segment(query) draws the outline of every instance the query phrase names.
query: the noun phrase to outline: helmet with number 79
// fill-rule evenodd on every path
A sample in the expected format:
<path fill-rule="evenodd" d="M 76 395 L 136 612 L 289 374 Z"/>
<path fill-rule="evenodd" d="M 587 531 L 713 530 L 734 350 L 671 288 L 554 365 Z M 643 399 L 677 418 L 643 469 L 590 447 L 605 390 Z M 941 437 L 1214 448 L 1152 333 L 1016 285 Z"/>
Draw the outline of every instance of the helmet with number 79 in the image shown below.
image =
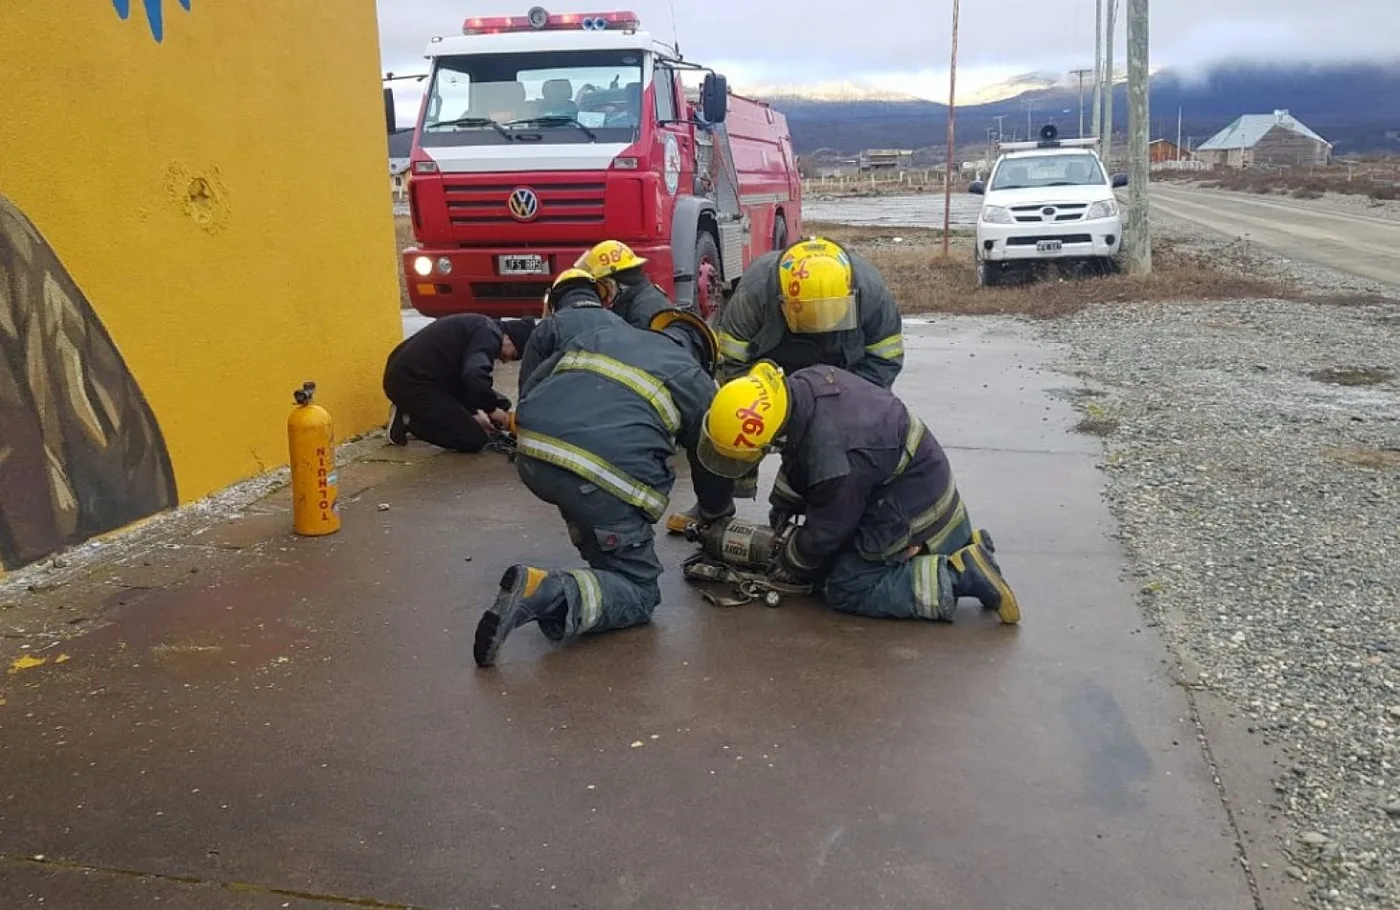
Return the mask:
<path fill-rule="evenodd" d="M 771 362 L 761 361 L 744 375 L 725 384 L 717 391 L 704 420 L 697 455 L 702 465 L 716 475 L 731 478 L 744 477 L 773 446 L 788 417 L 790 402 L 783 371 Z"/>
<path fill-rule="evenodd" d="M 824 249 L 808 253 L 800 247 L 826 245 L 825 241 L 809 241 L 784 256 L 779 267 L 782 313 L 790 331 L 796 334 L 814 334 L 844 331 L 855 329 L 860 321 L 853 284 L 853 274 L 849 258 L 836 247 L 834 252 Z"/>

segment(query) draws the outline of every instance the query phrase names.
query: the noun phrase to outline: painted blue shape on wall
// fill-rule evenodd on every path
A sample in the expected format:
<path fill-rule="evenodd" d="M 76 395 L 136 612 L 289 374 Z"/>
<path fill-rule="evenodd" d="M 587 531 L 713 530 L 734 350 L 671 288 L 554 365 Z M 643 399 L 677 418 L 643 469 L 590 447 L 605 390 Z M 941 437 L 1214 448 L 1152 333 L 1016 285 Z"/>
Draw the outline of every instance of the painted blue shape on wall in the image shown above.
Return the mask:
<path fill-rule="evenodd" d="M 146 16 L 154 39 L 158 42 L 162 42 L 164 35 L 164 23 L 163 8 L 164 0 L 142 0 L 146 12 Z M 128 19 L 130 15 L 132 0 L 113 0 L 114 6 L 119 17 L 123 20 Z M 191 8 L 192 0 L 177 0 L 181 7 L 188 12 Z"/>

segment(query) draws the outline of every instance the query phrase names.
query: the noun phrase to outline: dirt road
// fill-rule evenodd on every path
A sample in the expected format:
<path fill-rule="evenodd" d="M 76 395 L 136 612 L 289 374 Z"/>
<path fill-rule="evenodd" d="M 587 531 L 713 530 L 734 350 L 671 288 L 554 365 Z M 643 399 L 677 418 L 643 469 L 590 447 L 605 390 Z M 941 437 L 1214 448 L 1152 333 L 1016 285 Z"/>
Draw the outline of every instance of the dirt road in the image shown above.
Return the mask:
<path fill-rule="evenodd" d="M 1226 236 L 1245 238 L 1289 258 L 1305 261 L 1384 283 L 1400 286 L 1400 261 L 1393 252 L 1400 247 L 1400 222 L 1361 215 L 1330 212 L 1283 199 L 1157 185 L 1152 186 L 1151 203 L 1153 210 L 1202 225 Z"/>

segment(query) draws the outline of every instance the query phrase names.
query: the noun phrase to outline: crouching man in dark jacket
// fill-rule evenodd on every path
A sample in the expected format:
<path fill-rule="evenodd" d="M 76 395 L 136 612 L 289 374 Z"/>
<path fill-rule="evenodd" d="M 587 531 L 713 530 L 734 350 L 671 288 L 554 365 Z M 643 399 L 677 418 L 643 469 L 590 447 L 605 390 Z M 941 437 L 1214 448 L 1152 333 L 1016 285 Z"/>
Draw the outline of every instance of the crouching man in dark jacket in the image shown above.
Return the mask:
<path fill-rule="evenodd" d="M 702 320 L 678 310 L 658 315 L 654 330 L 636 328 L 602 306 L 596 281 L 585 270 L 569 269 L 556 278 L 549 300 L 555 335 L 554 351 L 523 377 L 515 419 L 518 471 L 526 487 L 538 498 L 557 507 L 587 568 L 559 570 L 516 564 L 504 571 L 496 601 L 480 620 L 475 634 L 474 657 L 479 667 L 493 664 L 504 640 L 515 629 L 534 621 L 551 641 L 568 644 L 579 636 L 648 623 L 659 602 L 662 567 L 654 548 L 654 524 L 664 515 L 676 477 L 669 460 L 678 447 L 688 454 L 702 524 L 730 516 L 735 511 L 730 480 L 710 474 L 697 459 L 702 420 L 716 391 L 713 375 L 718 343 Z"/>
<path fill-rule="evenodd" d="M 951 621 L 959 598 L 968 596 L 997 611 L 1003 623 L 1019 622 L 1019 602 L 1000 572 L 989 535 L 972 527 L 943 449 L 931 433 L 893 393 L 839 368 L 825 365 L 800 369 L 787 376 L 773 364 L 762 361 L 745 375 L 722 386 L 706 417 L 699 453 L 701 463 L 720 476 L 739 477 L 752 470 L 771 447 L 781 450 L 782 464 L 770 501 L 775 528 L 792 516 L 805 515 L 805 522 L 776 556 L 770 573 L 777 582 L 814 581 L 832 608 L 854 615 Z"/>
<path fill-rule="evenodd" d="M 388 428 L 389 442 L 405 446 L 410 435 L 453 451 L 478 452 L 488 443 L 493 426 L 506 427 L 511 401 L 493 387 L 493 362 L 514 360 L 525 347 L 536 323 L 532 320 L 500 320 L 477 314 L 458 314 L 437 319 L 397 345 L 387 359 L 383 380 L 383 390 L 392 403 Z"/>

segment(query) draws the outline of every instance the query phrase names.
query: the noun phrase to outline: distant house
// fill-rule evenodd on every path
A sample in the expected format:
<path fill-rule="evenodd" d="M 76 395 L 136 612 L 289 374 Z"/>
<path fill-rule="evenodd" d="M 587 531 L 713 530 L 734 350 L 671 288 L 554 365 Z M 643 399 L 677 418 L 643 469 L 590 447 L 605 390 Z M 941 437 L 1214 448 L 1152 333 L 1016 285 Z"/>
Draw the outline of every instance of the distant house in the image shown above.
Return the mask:
<path fill-rule="evenodd" d="M 1295 118 L 1286 110 L 1277 110 L 1270 114 L 1254 114 L 1242 116 L 1195 149 L 1195 157 L 1211 166 L 1242 168 L 1257 166 L 1302 166 L 1330 163 L 1333 146 Z"/>
<path fill-rule="evenodd" d="M 1155 163 L 1190 159 L 1192 155 L 1182 149 L 1174 143 L 1166 139 L 1156 139 L 1149 143 L 1149 161 Z"/>
<path fill-rule="evenodd" d="M 873 171 L 894 170 L 899 171 L 908 170 L 912 164 L 913 156 L 913 150 L 907 149 L 867 149 L 860 154 L 859 163 L 859 168 L 862 172 Z"/>
<path fill-rule="evenodd" d="M 407 180 L 410 163 L 409 158 L 390 158 L 389 169 L 391 181 L 391 191 L 394 201 L 401 202 L 406 199 L 407 189 Z"/>

